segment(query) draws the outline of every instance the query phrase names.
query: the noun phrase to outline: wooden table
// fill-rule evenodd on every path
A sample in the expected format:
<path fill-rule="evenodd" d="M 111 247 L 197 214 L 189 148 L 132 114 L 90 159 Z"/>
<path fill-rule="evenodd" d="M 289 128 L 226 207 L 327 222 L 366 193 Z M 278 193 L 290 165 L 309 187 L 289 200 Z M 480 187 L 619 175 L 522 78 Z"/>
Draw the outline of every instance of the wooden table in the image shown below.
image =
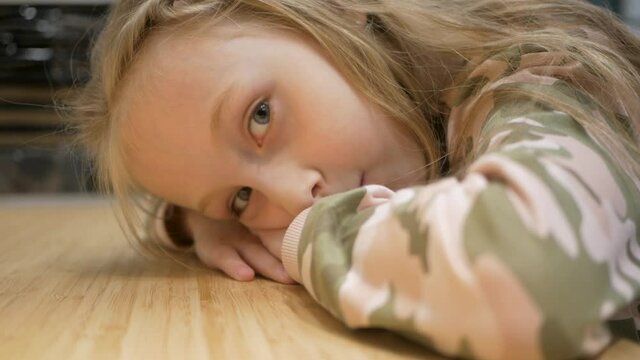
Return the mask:
<path fill-rule="evenodd" d="M 0 197 L 0 359 L 164 359 L 380 359 L 439 358 L 421 347 L 391 333 L 379 330 L 350 331 L 316 304 L 300 286 L 287 286 L 261 279 L 248 283 L 236 282 L 218 273 L 199 268 L 190 269 L 172 262 L 145 259 L 135 252 L 119 230 L 107 200 L 83 196 L 43 197 Z M 601 359 L 640 359 L 640 347 L 628 342 L 617 342 L 602 355 Z"/>

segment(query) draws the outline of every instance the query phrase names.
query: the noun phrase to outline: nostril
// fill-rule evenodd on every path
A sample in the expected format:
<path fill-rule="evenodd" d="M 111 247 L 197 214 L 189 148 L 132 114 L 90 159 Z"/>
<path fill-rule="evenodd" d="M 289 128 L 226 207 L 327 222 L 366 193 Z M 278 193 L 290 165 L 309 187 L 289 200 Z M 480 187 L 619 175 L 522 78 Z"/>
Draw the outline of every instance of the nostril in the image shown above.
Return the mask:
<path fill-rule="evenodd" d="M 311 192 L 312 197 L 315 201 L 316 200 L 320 197 L 320 189 L 321 189 L 319 184 L 315 184 L 312 189 Z"/>

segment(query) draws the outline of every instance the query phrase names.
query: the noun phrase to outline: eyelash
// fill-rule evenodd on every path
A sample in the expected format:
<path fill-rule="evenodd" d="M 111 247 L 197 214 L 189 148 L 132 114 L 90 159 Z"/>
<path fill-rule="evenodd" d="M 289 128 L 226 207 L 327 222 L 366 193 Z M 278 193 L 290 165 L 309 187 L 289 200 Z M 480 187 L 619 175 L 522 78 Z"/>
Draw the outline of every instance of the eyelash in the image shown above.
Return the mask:
<path fill-rule="evenodd" d="M 253 109 L 248 118 L 246 127 L 248 132 L 252 135 L 260 148 L 262 145 L 262 138 L 271 126 L 271 117 L 272 111 L 268 100 L 261 100 Z M 229 207 L 232 214 L 239 218 L 248 205 L 250 200 L 252 189 L 248 187 L 243 187 L 232 196 L 231 202 Z M 256 129 L 252 127 L 255 119 L 254 116 L 261 110 L 266 112 L 267 122 L 263 123 L 258 123 L 258 126 L 265 128 L 263 129 L 257 129 L 260 131 L 260 135 L 257 139 L 252 132 L 252 128 L 254 132 Z M 245 204 L 243 210 L 236 210 L 236 200 L 240 198 Z"/>

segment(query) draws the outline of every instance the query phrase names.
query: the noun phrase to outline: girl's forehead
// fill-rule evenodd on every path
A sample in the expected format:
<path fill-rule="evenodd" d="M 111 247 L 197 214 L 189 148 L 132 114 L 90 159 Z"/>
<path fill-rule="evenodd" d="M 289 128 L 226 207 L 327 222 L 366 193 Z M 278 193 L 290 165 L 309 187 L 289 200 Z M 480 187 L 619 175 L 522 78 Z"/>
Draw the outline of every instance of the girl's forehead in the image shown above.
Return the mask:
<path fill-rule="evenodd" d="M 254 74 L 264 63 L 270 69 L 274 70 L 272 66 L 283 67 L 287 61 L 295 61 L 275 54 L 282 50 L 313 46 L 311 41 L 292 32 L 280 29 L 268 29 L 259 24 L 227 21 L 203 29 L 187 31 L 169 31 L 169 28 L 161 29 L 150 34 L 130 69 L 121 88 L 124 94 L 120 98 L 130 110 L 151 98 L 155 101 L 160 98 L 172 96 L 178 88 L 194 91 L 203 78 L 213 79 L 217 84 L 235 81 L 247 74 Z M 278 58 L 277 65 L 271 59 L 274 55 Z"/>
<path fill-rule="evenodd" d="M 178 74 L 183 70 L 189 71 L 191 69 L 210 70 L 227 73 L 243 67 L 238 65 L 247 65 L 254 68 L 265 57 L 265 53 L 276 47 L 288 49 L 299 46 L 312 47 L 319 51 L 318 45 L 307 37 L 289 30 L 268 28 L 263 24 L 250 22 L 222 21 L 202 29 L 173 31 L 169 28 L 159 30 L 150 34 L 143 47 L 138 54 L 130 70 L 131 77 L 139 77 L 138 82 L 142 81 L 147 82 L 151 78 L 160 79 L 164 76 Z"/>
<path fill-rule="evenodd" d="M 242 29 L 238 29 L 234 26 L 228 26 L 229 32 L 221 36 L 219 31 L 212 31 L 208 33 L 188 34 L 176 34 L 158 33 L 150 37 L 130 68 L 123 83 L 124 87 L 129 87 L 133 83 L 137 87 L 149 85 L 155 87 L 170 80 L 175 81 L 177 77 L 184 77 L 184 80 L 200 75 L 204 72 L 230 75 L 238 68 L 256 66 L 262 59 L 255 49 L 255 44 L 267 44 L 273 37 L 267 38 L 265 34 Z M 261 46 L 262 51 L 266 51 L 266 47 Z"/>
<path fill-rule="evenodd" d="M 174 80 L 187 74 L 205 69 L 219 68 L 230 60 L 229 48 L 225 45 L 239 38 L 250 36 L 247 31 L 236 27 L 220 24 L 220 26 L 205 33 L 204 31 L 196 32 L 179 31 L 175 32 L 164 29 L 152 32 L 145 41 L 135 58 L 123 80 L 121 90 L 125 92 L 134 92 L 129 94 L 135 96 L 138 91 L 149 87 L 154 88 L 168 80 Z"/>
<path fill-rule="evenodd" d="M 236 39 L 247 37 L 270 39 L 274 39 L 295 38 L 293 31 L 281 29 L 277 29 L 256 21 L 223 19 L 210 24 L 206 23 L 200 24 L 189 24 L 185 26 L 173 26 L 154 30 L 149 34 L 141 51 L 141 55 L 148 51 L 183 51 L 191 49 L 196 44 L 200 44 L 204 42 L 211 43 L 224 44 Z"/>
<path fill-rule="evenodd" d="M 186 91 L 193 94 L 197 94 L 203 91 L 211 91 L 207 86 L 217 88 L 225 84 L 239 80 L 255 72 L 263 60 L 254 50 L 259 47 L 266 51 L 269 47 L 269 43 L 258 45 L 258 41 L 281 40 L 288 35 L 278 32 L 229 22 L 217 24 L 206 31 L 190 31 L 173 32 L 162 30 L 151 34 L 128 73 L 121 87 L 122 93 L 120 99 L 129 119 L 140 108 L 146 109 L 150 103 L 169 104 L 175 96 Z M 208 84 L 204 79 L 209 79 L 216 84 Z"/>

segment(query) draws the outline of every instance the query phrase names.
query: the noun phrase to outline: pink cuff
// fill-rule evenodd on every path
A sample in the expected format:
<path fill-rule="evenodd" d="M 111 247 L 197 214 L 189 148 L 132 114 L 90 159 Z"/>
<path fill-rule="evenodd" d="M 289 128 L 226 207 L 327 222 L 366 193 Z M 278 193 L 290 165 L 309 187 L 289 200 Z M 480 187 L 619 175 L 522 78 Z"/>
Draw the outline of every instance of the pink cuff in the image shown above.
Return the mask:
<path fill-rule="evenodd" d="M 298 215 L 296 217 L 286 230 L 281 249 L 281 256 L 284 267 L 289 276 L 297 282 L 301 284 L 301 279 L 298 260 L 298 247 L 301 235 L 306 219 L 311 208 L 307 208 Z"/>
<path fill-rule="evenodd" d="M 310 207 L 299 213 L 287 229 L 282 243 L 281 252 L 281 258 L 285 269 L 289 276 L 297 282 L 302 283 L 301 278 L 298 257 L 298 247 L 302 231 L 308 215 L 312 207 Z M 366 193 L 359 205 L 357 211 L 376 206 L 388 202 L 394 195 L 393 191 L 381 185 L 366 185 Z"/>

